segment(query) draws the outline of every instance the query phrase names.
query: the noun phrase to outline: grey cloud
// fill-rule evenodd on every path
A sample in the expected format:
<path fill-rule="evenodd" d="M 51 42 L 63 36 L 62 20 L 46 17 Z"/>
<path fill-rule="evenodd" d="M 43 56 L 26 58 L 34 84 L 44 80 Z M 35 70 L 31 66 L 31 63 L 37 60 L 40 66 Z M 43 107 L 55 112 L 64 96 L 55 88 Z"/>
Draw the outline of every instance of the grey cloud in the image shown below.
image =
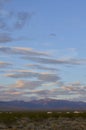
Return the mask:
<path fill-rule="evenodd" d="M 25 66 L 32 68 L 33 69 L 35 69 L 45 70 L 54 71 L 58 71 L 58 69 L 54 68 L 52 68 L 44 66 L 37 64 L 29 64 Z"/>
<path fill-rule="evenodd" d="M 24 37 L 19 37 L 15 38 L 10 35 L 10 33 L 0 33 L 0 43 L 6 43 L 10 42 L 8 43 L 15 41 L 20 41 L 27 40 L 31 40 L 31 39 Z M 1 22 L 0 27 L 4 28 L 4 26 Z"/>
<path fill-rule="evenodd" d="M 42 84 L 43 82 L 38 80 L 36 81 L 19 80 L 18 80 L 16 83 L 9 85 L 8 86 L 8 87 L 1 86 L 0 99 L 3 100 L 13 100 L 17 99 L 21 100 L 19 99 L 26 100 L 33 99 L 35 97 L 37 99 L 47 98 L 60 99 L 74 100 L 77 101 L 86 101 L 86 88 L 85 84 L 83 87 L 76 87 L 77 90 L 74 90 L 72 91 L 68 89 L 64 89 L 63 85 L 62 87 L 55 88 L 54 86 L 54 89 L 47 89 L 37 90 L 38 87 L 42 86 Z M 27 97 L 31 97 L 28 99 L 27 98 Z M 76 92 L 73 92 L 74 91 Z"/>
<path fill-rule="evenodd" d="M 86 95 L 85 97 L 86 93 L 86 86 L 85 85 L 81 86 L 83 85 L 80 83 L 81 85 L 79 86 L 74 86 L 76 85 L 72 86 L 69 86 L 65 85 L 64 87 L 62 86 L 59 87 L 54 89 L 48 90 L 49 89 L 44 90 L 40 90 L 34 91 L 34 94 L 38 96 L 39 97 L 46 98 L 44 97 L 48 98 L 46 97 L 50 98 L 54 98 L 58 99 L 56 98 L 62 99 L 73 100 L 80 101 L 84 101 L 82 100 L 86 101 Z M 74 84 L 76 84 L 75 82 Z"/>
<path fill-rule="evenodd" d="M 15 37 L 17 38 L 12 37 L 10 33 L 0 33 L 0 43 L 3 44 L 4 44 L 16 41 L 20 41 L 27 40 L 31 40 L 31 39 L 24 37 Z M 0 26 L 3 28 L 5 27 L 5 26 L 2 22 Z"/>
<path fill-rule="evenodd" d="M 0 33 L 0 43 L 5 43 L 14 41 L 14 39 L 7 33 Z"/>
<path fill-rule="evenodd" d="M 13 78 L 28 78 L 37 77 L 38 73 L 34 72 L 19 72 L 15 73 L 5 74 L 5 76 Z"/>
<path fill-rule="evenodd" d="M 50 91 L 51 90 L 37 90 L 39 91 L 35 91 L 34 93 L 40 95 L 40 96 L 43 95 L 44 96 L 45 95 L 49 95 Z"/>
<path fill-rule="evenodd" d="M 86 92 L 85 95 L 79 95 L 79 96 L 75 98 L 74 96 L 73 100 L 76 101 L 81 101 L 86 102 Z"/>
<path fill-rule="evenodd" d="M 76 82 L 70 83 L 71 85 L 76 87 L 84 85 L 83 84 L 79 82 L 81 81 L 78 81 Z"/>
<path fill-rule="evenodd" d="M 50 90 L 37 90 L 39 91 L 35 91 L 34 94 L 38 96 L 36 97 L 45 98 L 49 98 L 50 96 Z"/>
<path fill-rule="evenodd" d="M 60 78 L 60 77 L 55 74 L 51 73 L 41 73 L 30 71 L 24 71 L 22 72 L 18 72 L 12 73 L 4 74 L 4 76 L 12 78 L 36 78 L 44 83 L 49 82 L 55 82 L 61 79 Z"/>
<path fill-rule="evenodd" d="M 18 92 L 17 88 L 16 90 L 14 86 L 14 88 L 8 88 L 11 86 L 3 86 L 2 90 L 1 88 L 0 91 L 0 100 L 3 101 L 16 100 L 21 100 L 22 99 L 23 100 L 24 99 L 23 94 L 24 96 L 24 92 L 19 90 Z"/>
<path fill-rule="evenodd" d="M 21 57 L 24 59 L 30 60 L 36 62 L 38 62 L 44 64 L 61 64 L 65 65 L 63 64 L 68 65 L 76 65 L 85 64 L 86 63 L 86 59 L 55 59 L 51 58 L 53 59 L 49 58 L 37 57 L 33 57 L 29 56 L 27 57 Z"/>
<path fill-rule="evenodd" d="M 24 27 L 28 19 L 29 21 L 31 17 L 32 17 L 33 13 L 23 12 L 18 12 L 17 14 L 17 18 L 15 19 L 17 19 L 14 25 L 15 30 L 16 29 L 20 29 Z"/>
<path fill-rule="evenodd" d="M 2 34 L 0 34 L 0 43 L 6 43 L 19 40 L 25 40 L 29 39 L 25 37 L 23 38 L 22 38 L 18 36 L 18 38 L 15 38 L 11 35 L 5 34 L 3 34 L 3 32 L 5 33 L 9 33 L 9 31 L 12 35 L 16 30 L 17 32 L 18 30 L 23 28 L 26 24 L 26 23 L 29 24 L 29 22 L 34 13 L 32 12 L 22 11 L 18 12 L 10 11 L 6 10 L 4 6 L 7 2 L 11 2 L 11 0 L 0 0 L 0 31 Z"/>
<path fill-rule="evenodd" d="M 19 80 L 15 83 L 17 84 L 14 84 L 10 85 L 11 88 L 14 87 L 17 89 L 29 90 L 33 90 L 41 86 L 42 85 L 42 81 L 37 80 L 35 81 L 29 81 L 23 80 Z"/>
<path fill-rule="evenodd" d="M 65 93 L 65 95 L 68 95 L 68 93 L 71 98 L 71 100 L 80 101 L 86 101 L 85 94 L 86 96 L 86 86 L 83 84 L 79 82 L 74 82 L 76 83 L 72 83 L 68 84 L 70 85 L 66 84 L 63 86 L 62 87 L 62 88 Z"/>
<path fill-rule="evenodd" d="M 3 93 L 2 92 L 2 96 L 0 93 L 0 100 L 3 101 L 7 101 L 18 100 L 16 101 L 20 100 L 24 100 L 24 97 L 21 92 L 21 94 L 13 94 L 7 93 L 9 94 Z M 22 95 L 22 96 L 21 97 L 21 95 Z"/>
<path fill-rule="evenodd" d="M 59 99 L 63 97 L 63 95 L 66 99 L 68 95 L 69 99 L 70 99 L 73 94 L 70 94 L 69 92 L 62 90 L 58 89 L 54 89 L 50 90 L 46 89 L 47 90 L 40 90 L 34 91 L 34 94 L 38 96 L 36 97 L 45 98 L 55 98 L 53 99 L 57 98 L 55 99 L 59 98 Z"/>
<path fill-rule="evenodd" d="M 3 25 L 4 22 L 4 25 L 7 29 L 12 31 L 13 29 L 14 31 L 18 29 L 22 29 L 25 25 L 27 21 L 29 21 L 34 13 L 26 12 L 24 11 L 16 12 L 5 10 L 4 4 L 8 3 L 6 2 L 11 2 L 11 0 L 0 0 L 0 21 L 2 21 L 2 25 Z M 1 26 L 0 30 L 1 29 L 5 29 L 3 28 L 1 28 L 3 27 Z M 11 21 L 9 22 L 7 24 L 7 21 Z M 11 24 L 8 24 L 9 23 Z"/>
<path fill-rule="evenodd" d="M 0 61 L 0 68 L 12 67 L 11 66 L 13 65 L 11 63 L 3 62 Z"/>
<path fill-rule="evenodd" d="M 11 32 L 12 33 L 19 30 L 20 29 L 22 29 L 26 24 L 27 23 L 28 25 L 31 18 L 33 15 L 33 13 L 23 12 L 24 11 L 16 13 L 15 13 L 12 11 L 8 11 L 10 12 L 6 11 L 8 10 L 0 9 L 0 30 L 6 32 Z"/>
<path fill-rule="evenodd" d="M 60 80 L 60 76 L 59 78 L 56 74 L 40 74 L 38 77 L 38 79 L 43 81 L 46 82 L 55 82 L 59 80 Z"/>
<path fill-rule="evenodd" d="M 17 55 L 15 54 L 20 55 L 25 55 L 28 56 L 26 55 L 33 56 L 47 56 L 49 55 L 45 52 L 43 52 L 37 51 L 31 48 L 15 47 L 0 47 L 0 53 L 7 54 L 13 54 Z"/>
<path fill-rule="evenodd" d="M 52 37 L 56 37 L 56 34 L 54 33 L 50 33 L 49 36 Z"/>
<path fill-rule="evenodd" d="M 5 31 L 8 31 L 10 27 L 8 26 L 8 22 L 7 22 L 9 18 L 9 21 L 11 21 L 11 16 L 13 16 L 13 11 L 8 11 L 4 9 L 4 4 L 8 3 L 6 2 L 11 2 L 11 0 L 0 0 L 0 30 Z M 7 30 L 5 30 L 5 29 L 6 29 Z"/>
<path fill-rule="evenodd" d="M 45 52 L 42 52 L 34 50 L 30 48 L 21 48 L 15 47 L 14 50 L 18 55 L 18 53 L 21 54 L 32 56 L 47 56 L 49 55 Z"/>
<path fill-rule="evenodd" d="M 80 93 L 86 90 L 86 86 L 83 84 L 79 82 L 72 82 L 74 83 L 65 84 L 62 86 L 64 90 L 66 90 L 72 92 L 79 92 L 77 93 L 81 92 Z"/>

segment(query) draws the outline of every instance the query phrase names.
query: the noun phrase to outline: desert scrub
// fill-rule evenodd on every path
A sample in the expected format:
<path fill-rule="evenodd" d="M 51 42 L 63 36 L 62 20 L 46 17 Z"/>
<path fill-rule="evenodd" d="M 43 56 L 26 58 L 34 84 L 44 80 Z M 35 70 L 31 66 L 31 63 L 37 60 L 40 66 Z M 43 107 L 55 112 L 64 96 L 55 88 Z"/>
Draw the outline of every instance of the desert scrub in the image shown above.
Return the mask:
<path fill-rule="evenodd" d="M 4 123 L 9 125 L 10 124 L 14 123 L 16 120 L 14 115 L 13 114 L 5 113 L 1 113 L 0 116 L 0 122 Z"/>

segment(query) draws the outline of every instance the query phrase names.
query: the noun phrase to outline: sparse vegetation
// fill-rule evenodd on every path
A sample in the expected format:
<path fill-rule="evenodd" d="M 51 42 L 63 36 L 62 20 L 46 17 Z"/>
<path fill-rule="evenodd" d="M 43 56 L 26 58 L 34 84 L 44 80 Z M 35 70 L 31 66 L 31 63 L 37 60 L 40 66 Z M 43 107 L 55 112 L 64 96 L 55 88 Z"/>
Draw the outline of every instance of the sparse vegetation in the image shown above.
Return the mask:
<path fill-rule="evenodd" d="M 4 129 L 5 130 L 21 130 L 19 129 L 24 130 L 24 129 L 27 130 L 37 130 L 35 129 L 40 130 L 70 130 L 68 129 L 73 130 L 86 130 L 86 112 L 75 113 L 73 112 L 57 112 L 55 111 L 50 113 L 46 111 L 30 111 L 28 112 L 1 112 L 0 115 L 0 130 Z"/>

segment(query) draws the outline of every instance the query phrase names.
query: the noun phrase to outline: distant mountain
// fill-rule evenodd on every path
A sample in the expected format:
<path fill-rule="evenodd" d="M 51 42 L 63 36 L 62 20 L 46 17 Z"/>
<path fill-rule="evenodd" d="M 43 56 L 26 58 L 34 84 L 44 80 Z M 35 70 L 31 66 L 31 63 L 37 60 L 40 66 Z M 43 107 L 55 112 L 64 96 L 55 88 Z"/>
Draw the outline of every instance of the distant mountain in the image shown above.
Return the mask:
<path fill-rule="evenodd" d="M 61 100 L 47 99 L 41 99 L 39 100 L 34 100 L 26 102 L 24 101 L 0 101 L 0 109 L 1 111 L 16 110 L 86 110 L 86 102 L 77 101 L 77 102 L 65 100 Z"/>

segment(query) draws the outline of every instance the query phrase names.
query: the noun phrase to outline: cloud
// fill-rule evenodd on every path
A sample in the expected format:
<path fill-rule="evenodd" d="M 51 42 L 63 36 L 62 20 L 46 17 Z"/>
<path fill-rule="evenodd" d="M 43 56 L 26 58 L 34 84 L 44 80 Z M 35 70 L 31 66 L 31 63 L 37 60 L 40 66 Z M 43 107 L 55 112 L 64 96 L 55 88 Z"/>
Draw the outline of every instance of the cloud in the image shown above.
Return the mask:
<path fill-rule="evenodd" d="M 4 26 L 5 27 L 9 30 L 7 31 L 12 30 L 10 31 L 15 30 L 13 31 L 20 29 L 22 29 L 31 18 L 34 13 L 32 11 L 31 13 L 26 11 L 22 11 L 22 10 L 18 12 L 14 12 L 13 10 L 11 11 L 6 10 L 4 6 L 7 2 L 11 2 L 13 0 L 0 0 L 0 23 L 3 23 L 1 25 L 5 25 Z M 3 26 L 0 26 L 2 27 L 0 29 L 4 29 Z"/>
<path fill-rule="evenodd" d="M 39 76 L 38 75 L 38 73 L 29 71 L 25 72 L 27 71 L 22 71 L 24 72 L 19 72 L 13 73 L 5 74 L 6 77 L 17 78 L 31 78 Z"/>
<path fill-rule="evenodd" d="M 44 89 L 40 90 L 37 90 L 33 91 L 34 95 L 36 95 L 36 96 L 41 98 L 39 99 L 43 98 L 47 98 L 60 99 L 64 97 L 65 100 L 66 98 L 67 100 L 68 96 L 70 101 L 72 95 L 75 96 L 72 94 L 70 94 L 70 93 L 59 88 L 55 89 L 50 89 L 52 90 L 47 89 L 43 90 Z"/>
<path fill-rule="evenodd" d="M 12 67 L 11 66 L 13 65 L 10 63 L 0 61 L 0 68 Z"/>
<path fill-rule="evenodd" d="M 3 92 L 7 95 L 18 96 L 18 95 L 20 96 L 25 93 L 21 91 L 18 91 L 18 90 L 14 88 L 13 90 L 12 88 L 4 91 Z"/>
<path fill-rule="evenodd" d="M 14 61 L 15 65 L 12 69 L 18 68 L 21 69 L 25 66 L 20 65 L 22 64 L 24 59 L 27 60 L 26 62 L 30 63 L 26 66 L 29 68 L 36 69 L 35 71 L 25 70 L 7 70 L 7 67 L 11 68 L 10 67 L 14 64 L 12 64 L 8 61 L 9 62 L 4 62 L 0 61 L 0 67 L 1 71 L 0 72 L 4 79 L 9 80 L 7 83 L 5 83 L 9 85 L 5 86 L 3 85 L 4 83 L 0 86 L 0 99 L 3 100 L 8 100 L 23 99 L 28 100 L 27 96 L 28 97 L 33 98 L 38 98 L 42 97 L 43 98 L 47 97 L 58 98 L 56 99 L 62 98 L 69 99 L 82 100 L 86 100 L 86 86 L 79 82 L 69 83 L 70 84 L 62 83 L 62 79 L 58 73 L 57 75 L 57 69 L 58 65 L 68 66 L 69 65 L 79 65 L 86 64 L 86 59 L 82 59 L 72 58 L 70 57 L 75 57 L 77 56 L 77 52 L 75 48 L 70 48 L 67 50 L 60 51 L 60 57 L 65 56 L 62 58 L 56 58 L 50 57 L 49 53 L 41 51 L 36 50 L 31 48 L 17 47 L 9 47 L 4 44 L 9 43 L 11 43 L 15 41 L 21 41 L 29 38 L 22 36 L 17 32 L 20 30 L 22 34 L 26 35 L 22 32 L 25 26 L 29 24 L 30 21 L 34 14 L 33 12 L 24 11 L 20 10 L 19 12 L 11 10 L 6 9 L 4 5 L 9 2 L 11 2 L 11 0 L 0 0 L 0 44 L 3 45 L 1 44 L 5 45 L 0 47 L 0 52 L 1 56 L 5 61 L 10 60 Z M 57 34 L 53 33 L 50 33 L 49 36 L 51 38 L 55 38 Z M 10 82 L 17 81 L 14 83 L 8 84 L 9 81 L 12 81 Z M 6 59 L 6 56 L 11 56 L 9 58 L 7 57 L 9 59 Z M 50 67 L 50 65 L 52 65 L 55 67 Z M 31 60 L 33 64 L 30 64 Z M 42 90 L 36 90 L 38 89 L 44 89 Z M 56 52 L 54 56 L 56 57 Z M 17 36 L 15 34 L 16 32 Z M 47 72 L 44 71 L 49 71 Z"/>
<path fill-rule="evenodd" d="M 37 51 L 31 48 L 15 47 L 0 47 L 0 53 L 7 54 L 5 55 L 9 54 L 13 55 L 11 54 L 20 55 L 24 55 L 29 56 L 27 55 L 32 56 L 48 56 L 48 53 L 47 52 L 43 52 Z"/>
<path fill-rule="evenodd" d="M 17 38 L 13 37 L 15 32 L 21 30 L 25 27 L 26 23 L 28 25 L 30 20 L 34 14 L 33 12 L 23 11 L 22 10 L 18 12 L 14 12 L 13 10 L 9 11 L 6 9 L 5 8 L 4 4 L 5 5 L 8 1 L 10 4 L 11 0 L 0 0 L 0 43 L 6 43 L 14 41 L 24 40 L 28 40 L 28 38 L 26 37 L 20 38 L 23 36 L 18 36 Z M 9 34 L 7 33 L 11 33 L 11 35 Z"/>
<path fill-rule="evenodd" d="M 43 98 L 47 98 L 62 99 L 71 100 L 82 101 L 86 101 L 86 95 L 85 97 L 86 93 L 86 85 L 83 84 L 79 82 L 69 83 L 67 84 L 63 83 L 65 84 L 59 87 L 59 83 L 57 82 L 53 82 L 53 84 L 51 83 L 53 87 L 53 88 L 50 87 L 49 89 L 47 88 L 45 89 L 33 91 L 35 92 L 33 93 L 39 97 Z M 51 86 L 49 82 L 48 85 L 49 83 L 48 87 L 49 87 L 49 84 Z M 76 85 L 77 83 L 77 87 Z M 57 86 L 58 84 L 58 88 Z"/>
<path fill-rule="evenodd" d="M 16 41 L 20 41 L 27 40 L 32 40 L 28 38 L 21 36 L 23 37 L 15 37 L 17 38 L 12 37 L 10 33 L 0 33 L 0 44 L 4 44 Z M 5 25 L 0 25 L 0 26 L 4 26 Z"/>
<path fill-rule="evenodd" d="M 43 52 L 37 51 L 31 48 L 27 48 L 15 47 L 14 50 L 16 50 L 16 53 L 27 55 L 31 56 L 29 55 L 34 56 L 48 56 L 48 53 L 47 52 Z"/>
<path fill-rule="evenodd" d="M 86 90 L 86 86 L 83 84 L 79 82 L 72 82 L 74 83 L 64 84 L 62 87 L 63 89 L 71 92 L 71 93 L 75 92 L 73 93 L 78 93 L 85 92 Z"/>
<path fill-rule="evenodd" d="M 17 29 L 22 29 L 25 25 L 28 19 L 29 20 L 30 20 L 33 14 L 34 13 L 22 12 L 18 12 L 17 14 L 16 21 L 14 25 L 14 28 Z"/>
<path fill-rule="evenodd" d="M 43 83 L 48 82 L 54 82 L 60 80 L 60 77 L 55 74 L 51 73 L 46 73 L 36 72 L 25 70 L 27 71 L 24 70 L 22 71 L 18 72 L 20 71 L 18 71 L 14 73 L 12 73 L 4 74 L 4 76 L 12 78 L 36 78 L 41 81 L 43 81 Z"/>
<path fill-rule="evenodd" d="M 5 91 L 0 91 L 0 100 L 3 101 L 8 101 L 12 100 L 10 101 L 15 100 L 20 100 L 24 99 L 23 94 L 23 92 L 14 91 L 14 90 L 11 91 L 7 90 L 3 90 Z M 21 97 L 21 95 L 22 95 L 22 96 Z"/>
<path fill-rule="evenodd" d="M 77 65 L 86 64 L 86 59 L 71 59 L 73 58 L 63 59 L 64 58 L 60 59 L 49 58 L 39 57 L 33 57 L 29 56 L 27 57 L 23 57 L 21 58 L 25 59 L 36 62 L 44 64 L 57 64 L 70 65 Z"/>
<path fill-rule="evenodd" d="M 8 24 L 9 23 L 11 22 L 11 19 L 14 13 L 12 12 L 14 11 L 9 11 L 4 9 L 4 5 L 8 2 L 11 2 L 11 0 L 0 0 L 0 31 L 3 31 L 1 32 L 6 31 L 7 32 L 8 31 L 9 33 L 10 27 Z M 9 22 L 8 21 L 9 19 Z"/>
<path fill-rule="evenodd" d="M 43 73 L 45 74 L 40 74 L 38 77 L 38 79 L 43 81 L 46 82 L 55 82 L 61 79 L 60 78 L 60 77 L 55 74 Z"/>
<path fill-rule="evenodd" d="M 16 31 L 21 30 L 25 27 L 26 23 L 29 24 L 29 22 L 34 13 L 26 12 L 23 11 L 19 12 L 16 13 L 12 11 L 8 11 L 3 9 L 0 9 L 0 29 L 3 33 L 4 30 L 4 32 L 8 32 L 12 33 Z"/>
<path fill-rule="evenodd" d="M 59 80 L 58 81 L 52 82 L 47 82 L 43 84 L 43 86 L 48 87 L 53 87 L 51 86 L 55 87 L 53 86 L 57 87 L 61 87 L 64 83 L 61 83 L 63 82 Z"/>
<path fill-rule="evenodd" d="M 15 83 L 17 84 L 13 84 L 9 86 L 12 88 L 20 89 L 27 90 L 33 90 L 41 86 L 42 84 L 42 82 L 38 80 L 34 81 L 29 81 L 23 80 L 19 80 Z"/>
<path fill-rule="evenodd" d="M 29 101 L 29 99 L 31 100 L 35 98 L 36 99 L 50 98 L 57 99 L 73 100 L 78 101 L 86 101 L 86 85 L 83 85 L 83 87 L 81 82 L 80 84 L 82 85 L 78 86 L 76 86 L 74 85 L 73 87 L 72 83 L 66 84 L 64 84 L 64 86 L 57 87 L 56 84 L 56 83 L 59 84 L 56 81 L 55 83 L 55 87 L 53 82 L 53 89 L 51 85 L 49 89 L 49 86 L 44 89 L 43 88 L 43 81 L 37 80 L 32 81 L 26 80 L 17 80 L 14 84 L 10 84 L 7 86 L 2 86 L 1 84 L 0 89 L 1 89 L 0 94 L 0 99 L 3 100 L 16 100 L 14 99 Z M 73 84 L 77 84 L 75 83 L 77 82 L 73 83 Z M 40 87 L 41 89 L 38 88 Z M 70 88 L 72 87 L 73 89 Z M 70 85 L 72 86 L 69 86 Z"/>
<path fill-rule="evenodd" d="M 33 92 L 35 93 L 34 94 L 38 97 L 40 97 L 40 99 L 43 98 L 49 98 L 50 96 L 51 91 L 49 90 L 37 90 Z"/>
<path fill-rule="evenodd" d="M 56 37 L 56 33 L 50 33 L 49 36 L 52 37 Z"/>
<path fill-rule="evenodd" d="M 50 71 L 58 71 L 58 69 L 49 67 L 44 66 L 37 64 L 29 64 L 25 66 L 29 67 L 33 69 L 37 69 Z"/>
<path fill-rule="evenodd" d="M 0 33 L 0 43 L 6 43 L 14 41 L 14 39 L 9 35 L 11 34 L 5 33 Z"/>

